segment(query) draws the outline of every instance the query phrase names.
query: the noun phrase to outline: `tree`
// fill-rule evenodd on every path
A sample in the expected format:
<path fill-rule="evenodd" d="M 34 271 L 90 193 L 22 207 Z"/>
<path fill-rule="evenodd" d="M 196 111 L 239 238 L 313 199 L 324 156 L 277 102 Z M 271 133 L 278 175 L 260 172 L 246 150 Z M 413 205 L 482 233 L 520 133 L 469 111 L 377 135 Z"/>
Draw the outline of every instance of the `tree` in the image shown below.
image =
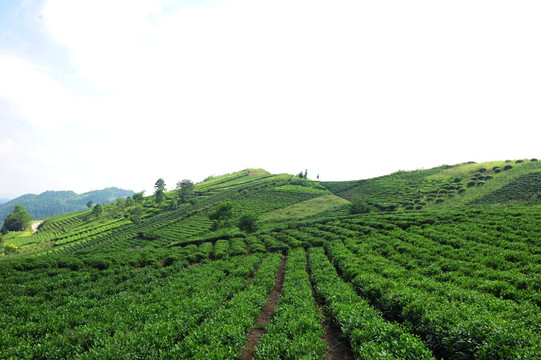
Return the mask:
<path fill-rule="evenodd" d="M 227 228 L 231 226 L 231 222 L 230 221 L 232 216 L 233 202 L 223 202 L 218 205 L 215 209 L 208 214 L 210 220 L 214 221 L 210 230 L 217 230 L 223 228 Z"/>
<path fill-rule="evenodd" d="M 186 203 L 193 194 L 194 185 L 192 181 L 187 179 L 184 179 L 184 180 L 177 182 L 176 188 L 177 190 L 178 202 L 181 203 Z"/>
<path fill-rule="evenodd" d="M 96 217 L 100 217 L 103 214 L 104 210 L 103 205 L 99 203 L 95 205 L 92 211 L 92 215 Z"/>
<path fill-rule="evenodd" d="M 135 203 L 134 199 L 132 197 L 128 197 L 125 199 L 125 203 L 127 207 L 130 207 L 134 205 Z"/>
<path fill-rule="evenodd" d="M 165 185 L 166 187 L 164 180 L 160 177 L 156 182 L 154 186 L 155 188 L 155 193 L 154 191 L 155 199 L 156 203 L 162 203 L 165 198 L 165 192 L 166 190 Z"/>
<path fill-rule="evenodd" d="M 257 222 L 257 217 L 255 214 L 251 213 L 243 213 L 239 219 L 237 225 L 241 231 L 245 231 L 247 233 L 253 233 L 253 232 L 257 231 L 258 227 Z"/>
<path fill-rule="evenodd" d="M 142 205 L 136 205 L 136 206 L 131 209 L 130 209 L 128 217 L 130 221 L 135 224 L 139 224 L 141 222 L 141 218 L 144 212 L 143 209 Z"/>
<path fill-rule="evenodd" d="M 27 212 L 25 208 L 21 205 L 15 205 L 13 211 L 8 215 L 4 221 L 4 224 L 2 228 L 2 233 L 6 233 L 9 231 L 22 231 L 30 223 L 31 217 Z"/>
<path fill-rule="evenodd" d="M 93 207 L 93 201 L 91 200 L 89 200 L 86 205 L 89 209 Z"/>
<path fill-rule="evenodd" d="M 156 182 L 154 186 L 156 190 L 159 189 L 163 189 L 161 190 L 166 191 L 166 185 L 164 180 L 162 179 L 164 178 L 159 178 Z"/>
<path fill-rule="evenodd" d="M 116 199 L 115 207 L 117 210 L 121 210 L 126 207 L 126 199 L 124 198 L 120 198 L 120 197 Z"/>
<path fill-rule="evenodd" d="M 135 193 L 134 193 L 132 197 L 135 202 L 139 203 L 143 201 L 144 197 L 144 191 L 145 193 L 144 189 L 143 191 Z"/>

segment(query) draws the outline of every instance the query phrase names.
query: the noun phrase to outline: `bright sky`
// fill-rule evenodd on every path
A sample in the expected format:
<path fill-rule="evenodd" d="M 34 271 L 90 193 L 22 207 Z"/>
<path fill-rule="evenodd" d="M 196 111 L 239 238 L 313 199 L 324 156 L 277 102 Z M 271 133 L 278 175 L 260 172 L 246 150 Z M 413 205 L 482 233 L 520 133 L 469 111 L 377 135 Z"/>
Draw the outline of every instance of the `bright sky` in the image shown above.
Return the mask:
<path fill-rule="evenodd" d="M 541 157 L 541 2 L 535 1 L 423 1 L 215 0 L 0 0 L 0 197 L 67 189 L 81 192 L 113 186 L 151 193 L 156 179 L 163 177 L 169 189 L 185 177 L 197 182 L 209 175 L 228 173 L 249 167 L 262 168 L 275 173 L 296 173 L 307 168 L 309 177 L 324 180 L 344 180 L 368 178 L 393 172 L 465 162 Z"/>

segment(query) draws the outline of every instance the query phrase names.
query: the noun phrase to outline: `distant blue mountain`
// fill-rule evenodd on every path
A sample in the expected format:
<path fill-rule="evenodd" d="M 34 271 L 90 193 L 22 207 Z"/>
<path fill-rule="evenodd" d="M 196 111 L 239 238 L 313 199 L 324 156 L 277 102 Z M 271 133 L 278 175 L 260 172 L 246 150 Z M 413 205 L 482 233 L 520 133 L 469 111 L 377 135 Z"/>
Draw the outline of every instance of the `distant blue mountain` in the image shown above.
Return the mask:
<path fill-rule="evenodd" d="M 27 194 L 1 204 L 0 200 L 0 226 L 6 217 L 13 211 L 13 207 L 18 204 L 24 206 L 33 219 L 43 219 L 49 217 L 82 210 L 86 209 L 86 205 L 90 200 L 95 204 L 99 203 L 104 204 L 114 202 L 118 198 L 128 197 L 133 195 L 134 191 L 121 189 L 113 187 L 99 190 L 92 191 L 81 194 L 77 194 L 72 191 L 47 191 L 38 195 L 32 194 Z"/>

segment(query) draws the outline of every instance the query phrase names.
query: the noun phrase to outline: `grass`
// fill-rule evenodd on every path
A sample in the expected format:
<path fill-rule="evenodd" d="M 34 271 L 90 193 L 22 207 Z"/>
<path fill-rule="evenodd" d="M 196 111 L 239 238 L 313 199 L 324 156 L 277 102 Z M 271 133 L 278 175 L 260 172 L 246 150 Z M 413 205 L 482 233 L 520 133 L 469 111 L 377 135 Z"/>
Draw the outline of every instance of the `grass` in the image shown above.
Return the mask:
<path fill-rule="evenodd" d="M 463 164 L 455 165 L 450 168 L 437 173 L 427 177 L 426 180 L 443 180 L 452 177 L 461 177 L 470 176 L 477 172 L 480 169 L 484 168 L 492 172 L 493 167 L 497 166 L 502 168 L 506 165 L 510 165 L 515 166 L 514 162 L 508 163 L 504 161 L 490 161 L 490 162 Z"/>
<path fill-rule="evenodd" d="M 265 222 L 277 222 L 289 220 L 299 220 L 318 215 L 328 211 L 336 210 L 349 204 L 349 201 L 335 195 L 330 194 L 318 197 L 299 203 L 265 214 L 260 217 L 260 221 Z"/>
<path fill-rule="evenodd" d="M 494 178 L 486 183 L 484 186 L 475 186 L 468 189 L 465 193 L 446 200 L 443 203 L 430 205 L 430 209 L 449 209 L 468 204 L 493 192 L 500 189 L 520 176 L 539 171 L 541 164 L 538 162 L 526 162 L 517 164 L 513 162 L 512 163 L 498 162 L 487 162 L 489 163 L 477 164 L 467 164 L 470 165 L 477 165 L 476 169 L 478 169 L 486 164 L 496 164 L 491 166 L 501 166 L 497 163 L 504 164 L 509 164 L 513 166 L 512 170 L 504 171 L 498 174 L 494 174 Z M 485 167 L 489 170 L 492 170 L 492 167 Z"/>

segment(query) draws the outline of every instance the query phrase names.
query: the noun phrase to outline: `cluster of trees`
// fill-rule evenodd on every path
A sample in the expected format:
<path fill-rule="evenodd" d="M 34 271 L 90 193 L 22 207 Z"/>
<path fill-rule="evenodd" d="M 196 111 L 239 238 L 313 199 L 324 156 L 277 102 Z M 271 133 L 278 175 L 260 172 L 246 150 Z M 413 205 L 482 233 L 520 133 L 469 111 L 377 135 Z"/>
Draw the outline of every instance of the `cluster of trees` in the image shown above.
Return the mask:
<path fill-rule="evenodd" d="M 193 197 L 194 193 L 194 184 L 191 180 L 186 179 L 177 182 L 176 187 L 176 192 L 175 197 L 172 201 L 173 205 L 178 205 L 186 203 L 191 201 Z M 163 178 L 159 178 L 156 182 L 154 186 L 155 190 L 154 194 L 156 203 L 160 204 L 164 202 L 166 198 L 165 194 L 166 190 L 166 186 L 165 182 Z"/>
<path fill-rule="evenodd" d="M 31 217 L 26 210 L 22 205 L 15 205 L 13 210 L 6 218 L 2 227 L 0 231 L 3 235 L 10 231 L 21 231 L 25 229 L 29 224 Z"/>
<path fill-rule="evenodd" d="M 232 222 L 233 212 L 233 203 L 228 201 L 219 204 L 213 211 L 209 212 L 208 216 L 211 221 L 212 219 L 212 225 L 211 230 L 214 231 L 221 229 L 229 228 L 233 226 L 233 220 Z M 257 216 L 252 213 L 243 213 L 236 222 L 236 226 L 242 231 L 248 233 L 252 233 L 258 230 L 257 220 Z"/>

